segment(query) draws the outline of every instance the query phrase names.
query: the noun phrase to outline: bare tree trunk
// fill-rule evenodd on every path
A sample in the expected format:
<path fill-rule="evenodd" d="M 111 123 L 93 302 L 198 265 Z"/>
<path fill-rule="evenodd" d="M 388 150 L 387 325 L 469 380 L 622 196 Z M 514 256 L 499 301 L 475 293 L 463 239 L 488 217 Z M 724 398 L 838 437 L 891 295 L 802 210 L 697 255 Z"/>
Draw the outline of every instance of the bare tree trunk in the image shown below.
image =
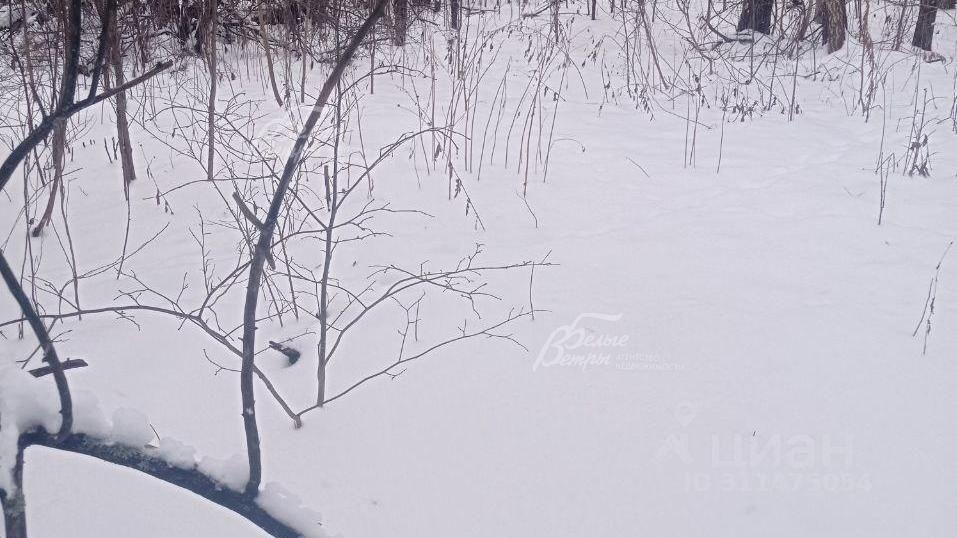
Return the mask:
<path fill-rule="evenodd" d="M 215 3 L 210 10 L 209 2 L 198 1 L 190 5 L 190 11 L 195 14 L 196 24 L 194 50 L 197 55 L 201 57 L 204 55 L 204 50 L 211 38 L 210 34 L 215 34 L 216 29 L 214 24 L 215 12 Z M 216 39 L 213 35 L 212 39 Z"/>
<path fill-rule="evenodd" d="M 210 32 L 210 39 L 207 45 L 208 53 L 208 63 L 210 78 L 210 86 L 207 107 L 207 180 L 212 183 L 215 173 L 214 165 L 215 149 L 215 122 L 216 106 L 217 84 L 217 49 L 216 45 L 215 32 Z M 208 7 L 212 21 L 212 26 L 215 27 L 216 9 L 216 0 L 208 0 Z"/>
<path fill-rule="evenodd" d="M 409 22 L 409 13 L 408 15 L 409 0 L 393 0 L 394 28 L 395 35 L 394 42 L 397 46 L 402 46 L 406 44 Z"/>
<path fill-rule="evenodd" d="M 127 98 L 126 91 L 120 91 L 116 96 L 116 110 L 117 132 L 119 149 L 123 179 L 124 196 L 129 200 L 129 186 L 136 178 L 128 119 L 127 108 Z M 114 75 L 115 86 L 121 86 L 125 83 L 125 79 L 121 40 L 118 33 L 114 33 L 114 37 L 112 45 L 112 63 Z"/>
<path fill-rule="evenodd" d="M 452 29 L 459 29 L 459 20 L 461 7 L 460 0 L 449 0 L 450 12 L 450 24 Z"/>
<path fill-rule="evenodd" d="M 2 508 L 6 538 L 27 538 L 26 505 L 23 490 L 23 451 L 18 448 L 15 464 L 12 470 L 12 481 L 16 490 L 10 493 L 0 488 L 0 504 Z"/>
<path fill-rule="evenodd" d="M 926 51 L 932 50 L 932 45 L 934 30 L 934 25 L 937 13 L 939 0 L 921 0 L 919 7 L 918 16 L 912 41 L 912 45 Z"/>
<path fill-rule="evenodd" d="M 560 7 L 560 0 L 552 0 L 552 30 L 557 43 L 560 39 L 560 23 L 559 19 Z"/>
<path fill-rule="evenodd" d="M 745 0 L 737 27 L 738 32 L 750 30 L 764 34 L 769 36 L 771 29 L 772 16 L 773 8 L 773 0 Z"/>
<path fill-rule="evenodd" d="M 938 0 L 938 8 L 946 10 L 955 9 L 957 6 L 957 0 Z"/>
<path fill-rule="evenodd" d="M 806 39 L 808 30 L 813 17 L 812 6 L 806 4 L 801 12 L 798 27 L 795 33 L 795 41 L 798 42 Z"/>
<path fill-rule="evenodd" d="M 835 52 L 843 47 L 846 37 L 847 21 L 846 6 L 844 0 L 823 0 L 821 14 L 823 18 L 822 22 L 823 28 L 823 41 L 827 46 L 828 53 Z"/>
<path fill-rule="evenodd" d="M 51 221 L 57 193 L 62 183 L 63 171 L 65 160 L 66 130 L 67 125 L 65 120 L 56 120 L 53 125 L 53 136 L 51 141 L 53 168 L 54 172 L 53 179 L 50 185 L 50 191 L 46 206 L 43 213 L 30 234 L 34 237 L 39 237 L 43 230 Z M 67 12 L 64 5 L 64 10 L 58 15 L 62 18 L 65 53 L 69 59 L 74 55 L 72 48 L 78 48 L 79 43 L 72 43 L 75 32 L 78 36 L 81 29 L 73 27 L 72 22 L 69 18 L 73 15 Z M 62 84 L 66 83 L 67 74 L 65 72 Z M 61 94 L 66 93 L 62 87 Z"/>
<path fill-rule="evenodd" d="M 899 51 L 904 39 L 904 33 L 907 17 L 909 4 L 909 0 L 903 0 L 901 3 L 901 8 L 897 23 L 897 29 L 893 37 L 891 45 L 892 50 Z"/>
<path fill-rule="evenodd" d="M 264 49 L 265 58 L 267 62 L 268 76 L 275 99 L 280 106 L 283 106 L 283 101 L 279 90 L 277 84 L 274 71 L 274 64 L 266 32 L 265 24 L 261 23 L 259 30 L 261 43 Z M 261 21 L 265 20 L 265 16 L 260 16 Z"/>
<path fill-rule="evenodd" d="M 55 124 L 51 141 L 53 166 L 54 170 L 53 179 L 50 185 L 50 192 L 44 212 L 31 233 L 32 237 L 39 237 L 43 230 L 51 221 L 57 193 L 61 189 L 65 159 L 66 131 L 67 124 L 65 120 L 60 120 Z"/>
<path fill-rule="evenodd" d="M 383 16 L 388 0 L 376 0 L 376 4 L 368 17 L 352 38 L 328 76 L 304 125 L 286 161 L 279 179 L 250 262 L 243 316 L 242 364 L 240 375 L 240 390 L 242 401 L 242 410 L 249 467 L 249 479 L 244 490 L 246 495 L 253 496 L 258 494 L 262 478 L 261 443 L 255 409 L 255 394 L 253 378 L 255 368 L 257 320 L 256 314 L 260 289 L 264 276 L 264 267 L 267 256 L 272 247 L 272 239 L 285 198 L 298 168 L 306 143 L 319 120 L 331 94 L 338 86 L 344 72 L 364 39 L 368 36 L 376 22 Z M 326 229 L 331 229 L 332 225 L 328 224 Z"/>
<path fill-rule="evenodd" d="M 324 254 L 322 278 L 320 284 L 320 308 L 319 312 L 320 330 L 318 350 L 319 354 L 319 362 L 317 370 L 317 396 L 316 405 L 320 407 L 324 405 L 326 394 L 327 365 L 329 360 L 328 345 L 329 319 L 328 311 L 329 303 L 328 293 L 329 289 L 329 278 L 334 248 L 333 232 L 340 203 L 338 199 L 338 159 L 341 119 L 339 111 L 341 110 L 341 90 L 337 85 L 336 110 L 336 140 L 334 148 L 333 171 L 331 178 L 327 177 L 325 181 L 326 191 L 326 198 L 329 202 L 330 211 L 325 232 Z M 328 177 L 328 167 L 326 173 Z"/>

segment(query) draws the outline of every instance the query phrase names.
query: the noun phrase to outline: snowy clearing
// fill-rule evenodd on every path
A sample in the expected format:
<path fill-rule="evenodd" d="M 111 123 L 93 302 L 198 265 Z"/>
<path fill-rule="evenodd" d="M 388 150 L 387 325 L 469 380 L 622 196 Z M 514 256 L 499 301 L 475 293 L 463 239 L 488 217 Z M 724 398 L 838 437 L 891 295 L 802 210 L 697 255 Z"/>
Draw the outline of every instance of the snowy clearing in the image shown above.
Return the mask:
<path fill-rule="evenodd" d="M 957 11 L 935 7 L 932 53 L 910 45 L 919 4 L 846 3 L 846 41 L 830 54 L 819 24 L 796 38 L 805 9 L 777 3 L 769 35 L 735 31 L 741 9 L 761 3 L 629 3 L 594 4 L 442 4 L 438 12 L 413 2 L 344 3 L 314 27 L 309 10 L 294 23 L 242 2 L 214 4 L 212 32 L 199 14 L 186 29 L 159 17 L 161 2 L 147 4 L 162 32 L 143 39 L 131 3 L 86 5 L 75 109 L 14 167 L 0 197 L 3 254 L 25 298 L 0 293 L 0 481 L 9 538 L 59 536 L 341 536 L 347 538 L 649 536 L 702 537 L 945 536 L 957 523 L 957 467 L 949 464 L 957 432 L 948 413 L 957 407 L 957 251 L 957 74 Z M 62 90 L 63 35 L 44 31 L 57 14 L 23 20 L 18 2 L 0 6 L 2 156 L 42 127 Z M 106 79 L 97 91 L 97 33 L 104 11 L 124 30 L 101 61 Z M 38 340 L 22 301 L 33 307 L 52 342 Z M 123 85 L 128 89 L 90 105 L 82 99 Z"/>

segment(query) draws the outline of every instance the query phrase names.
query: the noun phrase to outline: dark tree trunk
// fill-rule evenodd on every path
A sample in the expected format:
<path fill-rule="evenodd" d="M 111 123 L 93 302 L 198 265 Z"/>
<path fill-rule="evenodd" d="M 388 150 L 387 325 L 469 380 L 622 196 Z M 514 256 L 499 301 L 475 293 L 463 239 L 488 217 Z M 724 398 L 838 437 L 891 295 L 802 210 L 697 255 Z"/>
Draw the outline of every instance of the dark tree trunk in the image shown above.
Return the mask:
<path fill-rule="evenodd" d="M 919 7 L 918 16 L 912 41 L 912 45 L 926 51 L 932 50 L 932 43 L 934 31 L 934 25 L 937 13 L 938 5 L 939 0 L 921 0 Z"/>
<path fill-rule="evenodd" d="M 53 173 L 53 179 L 50 185 L 50 194 L 47 200 L 47 204 L 43 213 L 30 234 L 34 237 L 39 237 L 46 226 L 51 222 L 56 200 L 57 193 L 61 190 L 65 163 L 66 141 L 66 132 L 67 124 L 66 120 L 58 120 L 55 125 L 53 132 L 51 143 L 52 147 Z"/>
<path fill-rule="evenodd" d="M 394 26 L 394 41 L 397 46 L 402 46 L 406 43 L 409 21 L 408 6 L 409 8 L 409 0 L 393 0 Z"/>
<path fill-rule="evenodd" d="M 125 91 L 121 91 L 116 96 L 116 114 L 118 143 L 122 170 L 124 195 L 129 200 L 129 184 L 136 179 L 131 138 L 129 130 L 127 96 Z M 125 77 L 122 53 L 122 46 L 119 36 L 115 35 L 112 47 L 112 62 L 115 86 L 122 86 L 125 82 Z"/>
<path fill-rule="evenodd" d="M 195 33 L 193 46 L 195 54 L 201 57 L 205 55 L 205 48 L 209 39 L 208 32 L 215 32 L 215 28 L 212 27 L 212 21 L 214 14 L 207 5 L 208 0 L 204 1 L 201 0 L 191 5 L 190 8 L 191 15 L 195 21 Z"/>
<path fill-rule="evenodd" d="M 15 491 L 9 493 L 0 488 L 0 504 L 2 508 L 6 538 L 27 538 L 26 511 L 25 499 L 23 487 L 23 450 L 18 448 L 14 467 L 11 472 Z"/>
<path fill-rule="evenodd" d="M 764 34 L 770 34 L 773 8 L 773 0 L 745 0 L 737 27 L 738 32 L 750 30 Z"/>
<path fill-rule="evenodd" d="M 847 22 L 846 5 L 844 0 L 823 0 L 819 14 L 822 19 L 822 26 L 823 41 L 827 46 L 828 53 L 835 52 L 843 47 L 846 37 Z"/>
<path fill-rule="evenodd" d="M 938 8 L 947 10 L 957 8 L 957 0 L 938 0 Z"/>
<path fill-rule="evenodd" d="M 449 0 L 450 12 L 450 24 L 452 29 L 459 29 L 460 5 L 460 0 Z"/>

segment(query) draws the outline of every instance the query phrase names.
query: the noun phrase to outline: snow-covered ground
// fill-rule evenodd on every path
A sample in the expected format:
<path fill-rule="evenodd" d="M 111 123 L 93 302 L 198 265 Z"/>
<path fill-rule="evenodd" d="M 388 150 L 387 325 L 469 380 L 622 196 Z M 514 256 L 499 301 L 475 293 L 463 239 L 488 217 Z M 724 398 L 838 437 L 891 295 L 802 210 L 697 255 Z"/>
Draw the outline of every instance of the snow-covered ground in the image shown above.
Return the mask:
<path fill-rule="evenodd" d="M 946 62 L 926 64 L 909 52 L 892 53 L 886 86 L 868 120 L 853 111 L 859 80 L 841 70 L 861 61 L 854 42 L 833 57 L 804 58 L 795 88 L 800 110 L 790 121 L 787 101 L 740 121 L 720 107 L 721 77 L 705 77 L 701 111 L 685 93 L 652 99 L 649 113 L 621 94 L 610 98 L 596 61 L 566 74 L 545 181 L 541 164 L 529 174 L 526 200 L 514 159 L 506 168 L 501 152 L 478 173 L 459 170 L 471 201 L 467 215 L 462 195 L 449 202 L 447 178 L 398 152 L 375 173 L 374 198 L 434 215 L 389 215 L 383 225 L 392 235 L 343 253 L 336 268 L 362 277 L 381 262 L 453 264 L 480 243 L 491 263 L 547 259 L 557 265 L 536 269 L 531 287 L 533 307 L 545 310 L 509 329 L 528 351 L 499 340 L 463 341 L 412 364 L 398 378 L 376 380 L 306 417 L 298 430 L 260 386 L 258 396 L 266 482 L 278 483 L 320 514 L 324 530 L 349 538 L 649 536 L 706 537 L 944 536 L 957 525 L 957 467 L 949 464 L 957 436 L 951 410 L 957 409 L 957 254 L 946 249 L 957 236 L 957 139 L 953 128 L 955 27 L 947 21 L 935 40 Z M 85 359 L 91 366 L 69 372 L 75 390 L 93 393 L 107 416 L 128 407 L 147 415 L 158 437 L 182 440 L 203 455 L 226 460 L 244 454 L 237 375 L 215 368 L 204 356 L 235 367 L 235 361 L 199 330 L 144 312 L 135 325 L 107 315 L 57 323 L 60 356 Z M 26 480 L 32 536 L 258 536 L 260 531 L 233 515 L 168 485 L 87 458 L 35 448 L 27 453 Z M 131 246 L 170 228 L 128 263 L 140 279 L 175 294 L 185 272 L 198 270 L 201 254 L 187 232 L 198 227 L 197 208 L 225 213 L 216 194 L 202 183 L 170 193 L 157 205 L 155 195 L 203 174 L 135 128 L 140 179 L 132 187 Z M 103 159 L 102 141 L 113 129 L 108 108 L 87 113 L 87 132 L 74 142 L 69 186 L 71 231 L 81 268 L 92 268 L 120 255 L 127 220 L 117 164 Z M 349 147 L 379 148 L 419 124 L 409 100 L 409 79 L 380 75 L 373 95 L 362 96 L 363 138 L 350 137 Z M 329 370 L 331 394 L 394 358 L 400 337 L 388 320 L 376 318 Z M 879 156 L 907 154 L 915 96 L 923 104 L 923 87 L 936 99 L 928 106 L 931 177 L 889 171 L 881 225 Z M 506 78 L 512 104 L 528 82 L 527 39 L 518 31 L 497 37 L 498 55 L 479 94 L 479 134 L 501 79 Z M 263 355 L 259 364 L 297 409 L 313 403 L 315 335 L 303 336 L 304 361 L 286 368 L 280 355 Z M 84 307 L 106 304 L 135 285 L 112 274 L 84 283 Z M 573 62 L 581 66 L 597 37 L 617 31 L 613 22 L 575 20 Z M 530 304 L 528 270 L 498 280 L 505 308 Z M 67 279 L 56 234 L 34 240 L 54 283 Z M 460 314 L 425 305 L 419 330 L 430 337 L 454 327 Z M 1 202 L 10 252 L 22 253 L 24 239 L 14 215 L 22 202 L 14 196 Z M 4 327 L 3 357 L 25 357 L 34 345 Z M 268 102 L 269 88 L 241 79 L 222 93 L 245 91 Z M 304 322 L 262 331 L 287 337 L 312 329 Z M 209 239 L 226 266 L 236 236 L 220 241 Z M 938 275 L 929 334 L 926 329 L 928 285 Z M 781 75 L 777 96 L 792 96 L 792 78 Z M 5 320 L 17 315 L 6 295 L 0 301 Z M 264 103 L 264 124 L 283 115 Z M 663 58 L 675 46 L 662 28 Z M 617 48 L 605 42 L 609 64 L 619 60 Z M 760 101 L 753 85 L 737 89 Z"/>

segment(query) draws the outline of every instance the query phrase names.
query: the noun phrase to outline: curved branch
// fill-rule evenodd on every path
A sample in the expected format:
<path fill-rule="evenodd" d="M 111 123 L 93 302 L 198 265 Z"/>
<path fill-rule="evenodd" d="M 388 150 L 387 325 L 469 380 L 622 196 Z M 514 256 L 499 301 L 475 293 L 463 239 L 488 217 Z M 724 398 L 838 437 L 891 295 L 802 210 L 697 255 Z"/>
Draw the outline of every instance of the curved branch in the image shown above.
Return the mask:
<path fill-rule="evenodd" d="M 251 262 L 244 306 L 242 364 L 240 376 L 240 384 L 249 468 L 249 480 L 246 486 L 246 494 L 253 494 L 258 492 L 261 481 L 262 466 L 260 440 L 256 419 L 253 377 L 255 365 L 256 312 L 265 261 L 271 246 L 271 241 L 285 197 L 299 164 L 305 146 L 320 117 L 329 98 L 362 42 L 369 33 L 378 19 L 382 17 L 388 0 L 377 0 L 371 13 L 349 43 L 326 80 L 286 162 L 260 233 Z"/>
<path fill-rule="evenodd" d="M 120 86 L 116 86 L 95 96 L 91 96 L 79 102 L 64 105 L 45 118 L 32 130 L 26 138 L 17 145 L 0 165 L 0 192 L 4 188 L 18 166 L 29 153 L 51 133 L 57 121 L 66 119 L 80 111 L 110 98 L 120 93 L 140 84 L 173 66 L 173 61 L 159 62 L 150 70 Z"/>
<path fill-rule="evenodd" d="M 73 418 L 72 399 L 68 383 L 61 362 L 43 321 L 41 320 L 12 270 L 8 264 L 2 251 L 0 251 L 0 273 L 10 292 L 15 299 L 39 342 L 44 354 L 44 360 L 49 366 L 54 378 L 60 402 L 61 423 L 58 436 L 64 437 L 72 430 Z"/>
<path fill-rule="evenodd" d="M 292 527 L 281 521 L 257 504 L 255 498 L 229 488 L 195 468 L 177 467 L 161 458 L 130 447 L 112 444 L 82 433 L 76 433 L 60 438 L 40 429 L 21 434 L 18 443 L 18 457 L 22 459 L 23 450 L 31 446 L 40 446 L 85 455 L 106 462 L 136 470 L 157 479 L 190 491 L 211 502 L 233 512 L 262 529 L 274 537 L 281 538 L 302 536 L 303 532 Z M 5 497 L 15 497 L 15 493 L 10 495 Z M 18 509 L 23 509 L 22 502 Z"/>

